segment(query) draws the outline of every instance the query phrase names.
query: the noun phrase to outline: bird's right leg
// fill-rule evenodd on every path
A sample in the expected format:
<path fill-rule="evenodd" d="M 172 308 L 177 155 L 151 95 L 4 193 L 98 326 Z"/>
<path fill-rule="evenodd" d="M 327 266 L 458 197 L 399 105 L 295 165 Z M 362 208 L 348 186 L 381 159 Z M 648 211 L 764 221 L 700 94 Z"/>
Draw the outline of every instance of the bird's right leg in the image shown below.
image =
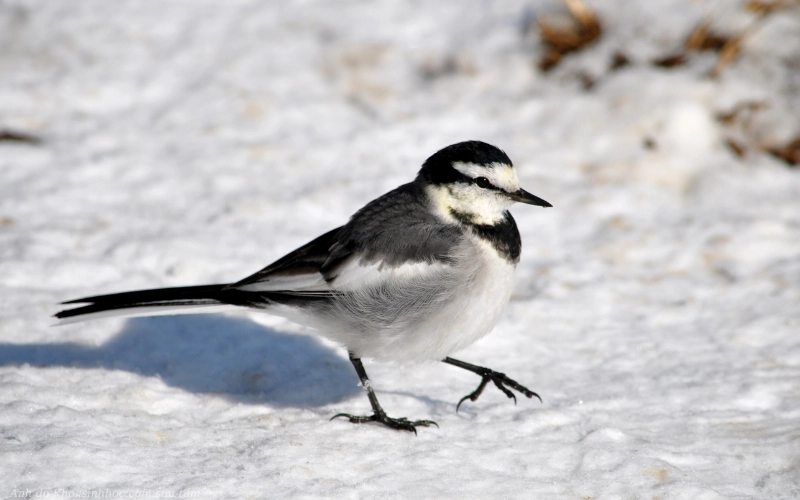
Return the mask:
<path fill-rule="evenodd" d="M 456 412 L 465 400 L 476 401 L 490 381 L 492 383 L 516 404 L 516 397 L 508 387 L 510 387 L 530 398 L 534 396 L 542 401 L 540 396 L 536 393 L 518 383 L 504 374 L 487 368 L 468 363 L 448 357 L 441 361 L 452 365 L 475 373 L 482 377 L 481 382 L 476 390 L 461 399 L 457 405 Z"/>
<path fill-rule="evenodd" d="M 422 426 L 427 427 L 431 425 L 439 426 L 435 422 L 427 420 L 410 421 L 404 417 L 396 419 L 387 416 L 385 412 L 380 405 L 371 385 L 360 358 L 355 357 L 351 351 L 349 358 L 355 369 L 361 381 L 362 386 L 366 391 L 374 413 L 370 416 L 355 416 L 344 413 L 340 413 L 332 417 L 331 420 L 340 417 L 348 418 L 350 422 L 354 423 L 377 422 L 394 429 L 408 431 L 416 433 L 416 426 Z"/>

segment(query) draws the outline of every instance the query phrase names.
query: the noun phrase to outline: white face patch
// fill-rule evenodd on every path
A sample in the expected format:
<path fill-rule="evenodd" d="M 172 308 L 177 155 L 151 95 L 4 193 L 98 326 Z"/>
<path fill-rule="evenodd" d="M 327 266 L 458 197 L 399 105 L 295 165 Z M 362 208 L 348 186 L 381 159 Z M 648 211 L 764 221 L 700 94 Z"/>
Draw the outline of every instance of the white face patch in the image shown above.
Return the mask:
<path fill-rule="evenodd" d="M 480 177 L 484 177 L 488 179 L 491 184 L 507 192 L 511 193 L 520 190 L 519 180 L 513 168 L 509 165 L 502 163 L 495 162 L 487 166 L 478 165 L 473 163 L 455 162 L 452 165 L 454 169 L 473 179 Z"/>
<path fill-rule="evenodd" d="M 469 216 L 473 223 L 485 225 L 492 225 L 504 219 L 504 213 L 514 202 L 501 192 L 490 189 L 482 188 L 474 184 L 460 183 L 455 184 L 428 186 L 428 194 L 433 203 L 435 211 L 440 217 L 449 222 L 457 221 L 452 212 L 456 212 Z M 514 192 L 519 190 L 519 182 L 515 172 L 511 166 L 501 163 L 494 163 L 487 167 L 472 163 L 454 162 L 453 167 L 463 174 L 473 179 L 484 176 L 494 186 L 506 192 Z"/>
<path fill-rule="evenodd" d="M 472 184 L 454 184 L 452 185 L 433 185 L 427 186 L 428 195 L 432 202 L 435 213 L 444 220 L 451 223 L 458 221 L 453 212 L 461 213 L 470 217 L 473 223 L 485 225 L 492 225 L 504 219 L 504 213 L 514 202 L 502 193 L 496 191 L 484 189 Z"/>

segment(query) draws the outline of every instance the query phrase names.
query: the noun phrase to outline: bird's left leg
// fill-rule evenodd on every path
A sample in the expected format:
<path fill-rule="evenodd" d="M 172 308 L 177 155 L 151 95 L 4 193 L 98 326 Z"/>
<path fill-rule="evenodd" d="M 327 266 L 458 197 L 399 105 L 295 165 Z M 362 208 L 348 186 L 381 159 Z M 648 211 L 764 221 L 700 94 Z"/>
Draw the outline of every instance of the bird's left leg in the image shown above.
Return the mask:
<path fill-rule="evenodd" d="M 474 365 L 448 357 L 445 357 L 442 361 L 457 367 L 462 368 L 477 374 L 482 377 L 482 381 L 476 390 L 461 399 L 457 406 L 457 411 L 462 403 L 466 400 L 476 401 L 490 381 L 509 398 L 513 399 L 516 405 L 516 397 L 508 387 L 512 388 L 530 398 L 534 396 L 542 401 L 539 395 L 511 379 L 504 374 L 487 368 Z"/>
<path fill-rule="evenodd" d="M 371 385 L 360 358 L 355 357 L 354 353 L 349 353 L 350 360 L 354 367 L 361 381 L 363 387 L 366 391 L 374 413 L 369 416 L 355 416 L 350 414 L 342 413 L 335 415 L 331 420 L 340 417 L 348 418 L 350 422 L 355 423 L 376 422 L 397 430 L 404 430 L 416 433 L 416 426 L 438 426 L 435 422 L 427 420 L 410 421 L 406 418 L 394 418 L 387 416 L 385 412 L 380 405 Z"/>

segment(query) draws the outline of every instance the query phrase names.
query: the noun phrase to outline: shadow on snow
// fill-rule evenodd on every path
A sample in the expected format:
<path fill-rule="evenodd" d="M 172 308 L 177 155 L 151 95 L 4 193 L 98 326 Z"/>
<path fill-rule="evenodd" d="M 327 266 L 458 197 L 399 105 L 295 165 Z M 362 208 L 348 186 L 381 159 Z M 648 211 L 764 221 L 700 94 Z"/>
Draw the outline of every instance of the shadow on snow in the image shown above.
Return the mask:
<path fill-rule="evenodd" d="M 317 407 L 341 401 L 361 392 L 350 362 L 312 336 L 280 333 L 246 319 L 219 315 L 192 315 L 188 316 L 168 316 L 130 319 L 116 337 L 97 347 L 74 343 L 52 344 L 0 344 L 0 365 L 64 366 L 128 371 L 146 376 L 159 376 L 166 384 L 197 393 L 220 393 L 230 398 L 250 403 L 295 407 Z"/>

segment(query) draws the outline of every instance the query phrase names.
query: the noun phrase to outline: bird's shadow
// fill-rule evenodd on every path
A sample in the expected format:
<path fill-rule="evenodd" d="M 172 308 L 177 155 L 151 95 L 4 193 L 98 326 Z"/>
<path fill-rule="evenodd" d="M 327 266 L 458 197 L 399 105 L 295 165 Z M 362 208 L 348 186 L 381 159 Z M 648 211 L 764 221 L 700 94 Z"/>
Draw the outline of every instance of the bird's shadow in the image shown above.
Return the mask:
<path fill-rule="evenodd" d="M 75 343 L 47 344 L 0 344 L 0 366 L 30 364 L 36 366 L 65 366 L 128 371 L 146 376 L 156 376 L 169 385 L 197 393 L 217 393 L 234 400 L 283 407 L 318 407 L 341 401 L 359 393 L 356 376 L 347 360 L 315 338 L 307 335 L 281 333 L 243 318 L 215 315 L 191 315 L 128 319 L 121 333 L 98 347 Z"/>

